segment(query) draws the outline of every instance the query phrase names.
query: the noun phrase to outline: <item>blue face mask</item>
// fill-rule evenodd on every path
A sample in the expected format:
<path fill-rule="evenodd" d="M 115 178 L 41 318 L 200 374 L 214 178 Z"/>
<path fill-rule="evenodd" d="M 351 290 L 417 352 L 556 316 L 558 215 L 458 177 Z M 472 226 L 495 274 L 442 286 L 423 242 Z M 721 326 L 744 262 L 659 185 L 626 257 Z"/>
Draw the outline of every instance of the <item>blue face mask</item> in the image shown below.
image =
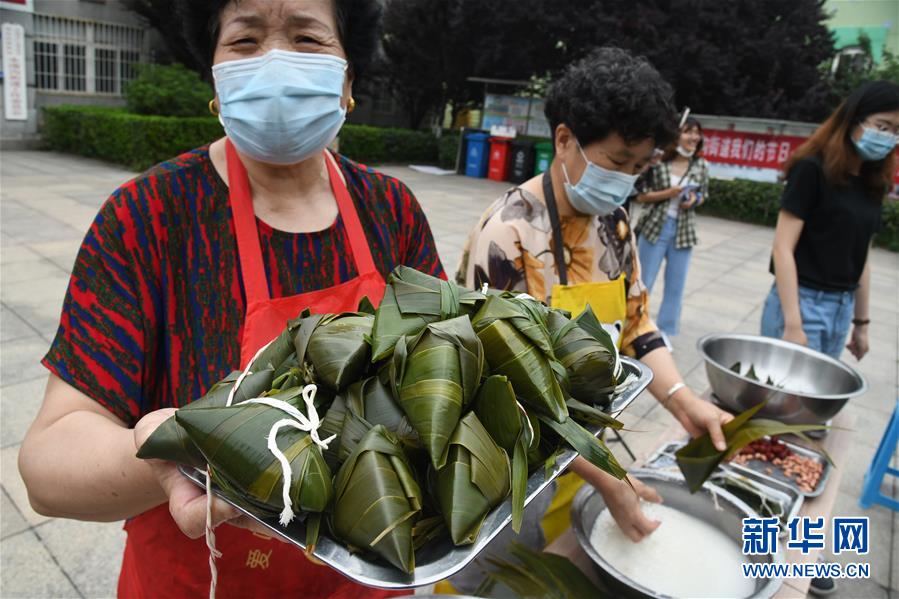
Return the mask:
<path fill-rule="evenodd" d="M 572 185 L 563 161 L 562 168 L 566 180 L 564 187 L 567 196 L 573 208 L 580 213 L 598 216 L 604 216 L 610 214 L 623 204 L 630 194 L 639 175 L 629 175 L 607 169 L 588 160 L 582 149 L 578 143 L 578 149 L 587 164 L 585 171 L 576 185 Z"/>
<path fill-rule="evenodd" d="M 259 161 L 276 164 L 295 164 L 321 151 L 334 139 L 344 122 L 346 111 L 340 104 L 347 65 L 345 60 L 332 55 L 273 50 L 262 56 L 225 62 L 216 65 L 212 68 L 219 105 L 219 116 L 226 133 L 239 151 Z"/>
<path fill-rule="evenodd" d="M 853 140 L 856 148 L 861 158 L 865 161 L 877 161 L 882 160 L 888 156 L 893 150 L 897 143 L 897 137 L 890 133 L 881 131 L 871 128 L 863 128 L 863 135 L 857 140 Z"/>

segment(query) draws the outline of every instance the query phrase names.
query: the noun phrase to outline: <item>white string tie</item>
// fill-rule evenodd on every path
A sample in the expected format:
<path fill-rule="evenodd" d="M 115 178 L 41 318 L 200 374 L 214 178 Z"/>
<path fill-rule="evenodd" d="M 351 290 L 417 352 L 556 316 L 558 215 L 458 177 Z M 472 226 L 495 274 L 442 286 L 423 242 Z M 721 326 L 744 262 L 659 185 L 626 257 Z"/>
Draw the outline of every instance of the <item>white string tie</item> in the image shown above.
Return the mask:
<path fill-rule="evenodd" d="M 314 400 L 317 390 L 317 385 L 311 384 L 305 386 L 301 392 L 308 412 L 308 417 L 294 406 L 282 400 L 275 399 L 271 397 L 264 397 L 247 400 L 243 403 L 266 405 L 280 410 L 288 414 L 291 418 L 279 420 L 272 427 L 268 436 L 267 443 L 268 448 L 281 465 L 283 482 L 282 491 L 282 497 L 284 505 L 279 521 L 285 527 L 294 517 L 290 495 L 292 472 L 289 461 L 277 445 L 277 434 L 281 428 L 290 427 L 309 433 L 314 443 L 323 449 L 327 449 L 330 442 L 335 439 L 336 434 L 322 441 L 318 434 L 318 430 L 321 425 L 321 421 L 314 405 Z"/>
<path fill-rule="evenodd" d="M 250 374 L 252 374 L 250 370 L 251 366 L 258 358 L 278 337 L 277 336 L 268 343 L 258 350 L 254 356 L 249 362 L 245 368 L 238 377 L 230 391 L 225 406 L 227 407 L 231 407 L 235 395 L 244 378 Z"/>

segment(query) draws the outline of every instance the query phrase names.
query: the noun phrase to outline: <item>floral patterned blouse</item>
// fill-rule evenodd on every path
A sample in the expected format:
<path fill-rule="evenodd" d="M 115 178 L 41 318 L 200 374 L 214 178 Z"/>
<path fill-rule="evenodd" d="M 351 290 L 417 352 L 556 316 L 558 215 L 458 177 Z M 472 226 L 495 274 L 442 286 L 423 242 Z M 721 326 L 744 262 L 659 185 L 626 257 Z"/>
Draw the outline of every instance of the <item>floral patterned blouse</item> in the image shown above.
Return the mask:
<path fill-rule="evenodd" d="M 486 282 L 491 288 L 525 292 L 550 304 L 551 289 L 559 280 L 554 258 L 552 232 L 548 210 L 542 200 L 529 192 L 517 187 L 509 190 L 488 208 L 468 238 L 456 275 L 457 283 L 470 288 L 479 288 Z M 635 239 L 628 223 L 627 213 L 621 208 L 605 217 L 583 216 L 561 217 L 561 227 L 569 284 L 615 281 L 625 273 L 627 300 L 627 315 L 621 334 L 622 353 L 638 358 L 665 344 L 649 315 L 648 293 L 640 278 L 640 269 Z"/>

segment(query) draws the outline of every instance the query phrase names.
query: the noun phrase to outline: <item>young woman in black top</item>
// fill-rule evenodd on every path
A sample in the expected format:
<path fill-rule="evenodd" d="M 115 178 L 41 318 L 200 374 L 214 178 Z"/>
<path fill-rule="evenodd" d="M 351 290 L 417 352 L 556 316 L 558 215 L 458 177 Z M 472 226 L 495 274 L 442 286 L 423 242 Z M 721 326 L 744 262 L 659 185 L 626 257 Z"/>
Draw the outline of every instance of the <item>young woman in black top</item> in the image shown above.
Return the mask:
<path fill-rule="evenodd" d="M 785 165 L 786 186 L 782 196 L 772 253 L 771 271 L 775 276 L 775 283 L 765 303 L 761 326 L 761 334 L 802 344 L 837 358 L 842 352 L 851 324 L 855 325 L 847 348 L 859 361 L 868 351 L 870 268 L 867 258 L 872 238 L 880 227 L 883 198 L 889 188 L 896 165 L 895 147 L 899 136 L 899 86 L 885 81 L 867 83 L 851 94 L 821 126 L 807 142 L 798 148 Z"/>

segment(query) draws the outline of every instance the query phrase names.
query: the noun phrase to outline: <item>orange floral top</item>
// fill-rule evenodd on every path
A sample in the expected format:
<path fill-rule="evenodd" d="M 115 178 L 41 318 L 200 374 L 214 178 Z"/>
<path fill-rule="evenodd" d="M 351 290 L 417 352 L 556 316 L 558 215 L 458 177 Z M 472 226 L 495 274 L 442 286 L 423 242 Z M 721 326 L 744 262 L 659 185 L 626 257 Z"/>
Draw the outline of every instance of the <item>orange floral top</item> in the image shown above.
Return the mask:
<path fill-rule="evenodd" d="M 468 238 L 456 275 L 457 283 L 470 288 L 479 288 L 486 282 L 491 288 L 525 292 L 549 304 L 552 287 L 559 282 L 554 256 L 552 230 L 548 211 L 542 199 L 518 187 L 509 190 L 488 208 Z M 561 217 L 561 226 L 569 284 L 614 281 L 625 273 L 627 300 L 627 314 L 621 334 L 622 351 L 627 355 L 638 358 L 665 344 L 649 315 L 648 293 L 640 278 L 640 269 L 635 238 L 629 225 L 627 213 L 621 208 L 605 217 L 581 216 Z"/>

